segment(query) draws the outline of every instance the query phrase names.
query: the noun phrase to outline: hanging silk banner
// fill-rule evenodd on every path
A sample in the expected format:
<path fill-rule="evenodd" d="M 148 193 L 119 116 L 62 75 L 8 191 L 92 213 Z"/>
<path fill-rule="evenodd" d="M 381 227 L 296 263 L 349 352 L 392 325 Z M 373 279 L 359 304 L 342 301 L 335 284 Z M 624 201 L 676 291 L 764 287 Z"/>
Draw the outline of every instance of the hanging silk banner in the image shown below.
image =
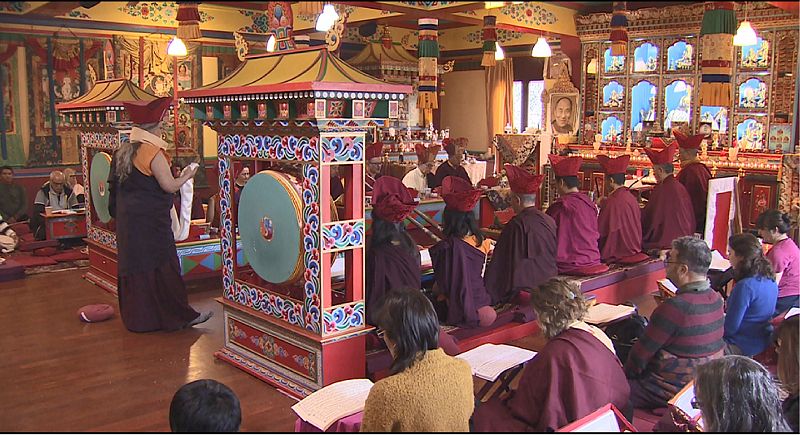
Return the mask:
<path fill-rule="evenodd" d="M 700 97 L 702 106 L 730 106 L 732 99 L 732 68 L 734 57 L 733 37 L 736 32 L 737 24 L 734 7 L 734 2 L 706 2 L 701 27 L 701 39 L 702 53 L 700 65 L 701 69 Z"/>
<path fill-rule="evenodd" d="M 627 54 L 628 33 L 627 30 L 628 23 L 627 16 L 627 2 L 623 1 L 613 2 L 613 12 L 610 25 L 611 29 L 610 37 L 611 45 L 611 56 L 623 56 Z"/>
<path fill-rule="evenodd" d="M 433 123 L 433 109 L 438 109 L 437 85 L 439 48 L 438 41 L 438 19 L 432 18 L 422 18 L 418 19 L 419 35 L 418 49 L 419 67 L 419 73 L 418 96 L 417 104 L 422 116 L 423 125 L 427 125 Z"/>
<path fill-rule="evenodd" d="M 483 16 L 483 29 L 482 33 L 483 43 L 483 55 L 481 63 L 481 66 L 485 67 L 496 66 L 496 61 L 495 56 L 497 36 L 496 25 L 496 16 L 490 15 Z"/>

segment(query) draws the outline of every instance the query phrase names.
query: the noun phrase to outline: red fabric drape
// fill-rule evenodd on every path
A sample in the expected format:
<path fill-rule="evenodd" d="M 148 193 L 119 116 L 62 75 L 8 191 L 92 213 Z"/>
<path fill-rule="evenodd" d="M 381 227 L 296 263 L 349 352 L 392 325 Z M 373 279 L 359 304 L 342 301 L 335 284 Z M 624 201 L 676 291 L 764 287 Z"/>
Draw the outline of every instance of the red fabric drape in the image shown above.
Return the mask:
<path fill-rule="evenodd" d="M 77 52 L 76 55 L 68 59 L 58 57 L 54 57 L 54 70 L 62 70 L 75 69 L 80 67 L 80 56 Z M 33 54 L 43 59 L 47 59 L 47 48 L 41 45 L 37 38 L 26 38 L 25 41 L 27 47 L 31 50 Z M 103 43 L 100 41 L 93 41 L 92 45 L 84 50 L 84 54 L 85 58 L 92 58 L 98 51 L 102 49 Z"/>

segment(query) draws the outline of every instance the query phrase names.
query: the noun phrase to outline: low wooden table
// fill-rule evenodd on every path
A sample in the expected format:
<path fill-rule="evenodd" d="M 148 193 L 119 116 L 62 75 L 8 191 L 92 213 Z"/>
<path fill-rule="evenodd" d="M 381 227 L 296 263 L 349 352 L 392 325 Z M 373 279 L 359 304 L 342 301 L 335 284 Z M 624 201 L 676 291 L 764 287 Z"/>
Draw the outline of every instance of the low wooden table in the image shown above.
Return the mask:
<path fill-rule="evenodd" d="M 85 210 L 70 210 L 70 213 L 60 213 L 54 212 L 41 214 L 45 220 L 46 236 L 46 240 L 57 240 L 79 238 L 87 237 L 86 215 Z"/>

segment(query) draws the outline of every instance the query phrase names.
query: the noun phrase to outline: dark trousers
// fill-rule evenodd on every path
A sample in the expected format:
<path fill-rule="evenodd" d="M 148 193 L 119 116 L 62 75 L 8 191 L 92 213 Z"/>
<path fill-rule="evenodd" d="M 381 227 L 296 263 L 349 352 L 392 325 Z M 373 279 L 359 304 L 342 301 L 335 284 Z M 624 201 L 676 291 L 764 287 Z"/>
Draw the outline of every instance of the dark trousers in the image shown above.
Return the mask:
<path fill-rule="evenodd" d="M 800 296 L 796 295 L 794 296 L 778 297 L 775 310 L 773 317 L 788 310 L 793 307 L 798 307 L 800 303 Z"/>

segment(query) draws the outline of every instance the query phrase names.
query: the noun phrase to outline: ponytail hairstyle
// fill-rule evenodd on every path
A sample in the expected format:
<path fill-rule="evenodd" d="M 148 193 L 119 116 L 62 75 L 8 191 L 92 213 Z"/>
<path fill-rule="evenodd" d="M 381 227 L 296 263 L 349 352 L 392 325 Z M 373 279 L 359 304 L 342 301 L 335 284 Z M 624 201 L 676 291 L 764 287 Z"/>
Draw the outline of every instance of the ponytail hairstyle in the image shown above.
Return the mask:
<path fill-rule="evenodd" d="M 119 147 L 114 154 L 115 166 L 115 173 L 119 183 L 123 183 L 130 174 L 133 168 L 133 161 L 138 150 L 142 142 L 134 142 L 126 141 L 121 143 Z M 160 122 L 144 124 L 137 126 L 140 128 L 154 134 L 160 134 Z"/>
<path fill-rule="evenodd" d="M 789 232 L 791 225 L 791 220 L 789 214 L 783 213 L 776 209 L 770 209 L 763 212 L 758 216 L 756 224 L 757 228 L 769 231 L 776 229 L 779 233 L 784 234 Z"/>
<path fill-rule="evenodd" d="M 770 279 L 775 280 L 774 271 L 771 264 L 764 255 L 761 245 L 756 237 L 749 233 L 741 233 L 733 236 L 729 238 L 729 245 L 736 255 L 742 258 L 741 263 L 734 269 L 734 279 L 738 281 L 750 277 L 762 276 Z"/>

